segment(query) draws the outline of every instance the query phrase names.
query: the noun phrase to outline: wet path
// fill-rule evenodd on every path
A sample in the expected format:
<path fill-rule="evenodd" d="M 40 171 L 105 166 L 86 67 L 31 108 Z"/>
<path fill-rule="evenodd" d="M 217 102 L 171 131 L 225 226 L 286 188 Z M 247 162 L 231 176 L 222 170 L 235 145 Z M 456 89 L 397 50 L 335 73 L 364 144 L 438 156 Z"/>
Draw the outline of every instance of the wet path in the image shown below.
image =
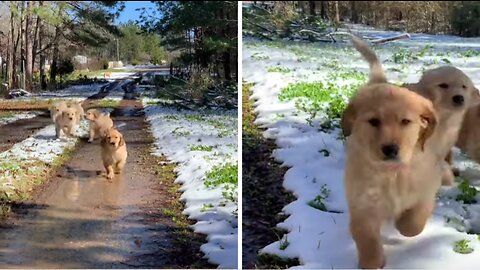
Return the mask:
<path fill-rule="evenodd" d="M 83 142 L 78 146 L 69 163 L 61 168 L 47 189 L 32 202 L 33 206 L 13 221 L 9 227 L 0 230 L 0 268 L 123 268 L 130 267 L 153 268 L 181 268 L 188 267 L 195 263 L 197 267 L 213 267 L 201 261 L 198 248 L 201 243 L 193 237 L 188 250 L 180 250 L 175 244 L 175 223 L 168 217 L 162 214 L 161 209 L 171 198 L 167 191 L 172 184 L 160 183 L 156 168 L 161 161 L 159 157 L 155 157 L 150 154 L 152 139 L 149 133 L 143 116 L 141 103 L 135 100 L 122 100 L 120 107 L 111 113 L 115 124 L 125 123 L 120 129 L 125 138 L 129 155 L 124 173 L 110 181 L 106 179 L 100 155 L 100 148 L 98 140 L 91 144 Z"/>

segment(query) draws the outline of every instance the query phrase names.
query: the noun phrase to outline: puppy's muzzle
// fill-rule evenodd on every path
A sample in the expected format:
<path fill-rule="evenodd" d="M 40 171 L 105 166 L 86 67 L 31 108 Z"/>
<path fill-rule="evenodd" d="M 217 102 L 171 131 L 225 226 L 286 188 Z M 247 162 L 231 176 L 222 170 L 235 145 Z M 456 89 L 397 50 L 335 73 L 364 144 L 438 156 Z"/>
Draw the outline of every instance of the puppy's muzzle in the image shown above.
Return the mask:
<path fill-rule="evenodd" d="M 386 145 L 383 145 L 381 149 L 384 155 L 385 160 L 396 160 L 398 157 L 399 148 L 398 145 L 394 144 L 390 144 Z"/>
<path fill-rule="evenodd" d="M 456 95 L 452 97 L 453 104 L 456 106 L 462 106 L 464 103 L 464 97 L 461 95 Z"/>

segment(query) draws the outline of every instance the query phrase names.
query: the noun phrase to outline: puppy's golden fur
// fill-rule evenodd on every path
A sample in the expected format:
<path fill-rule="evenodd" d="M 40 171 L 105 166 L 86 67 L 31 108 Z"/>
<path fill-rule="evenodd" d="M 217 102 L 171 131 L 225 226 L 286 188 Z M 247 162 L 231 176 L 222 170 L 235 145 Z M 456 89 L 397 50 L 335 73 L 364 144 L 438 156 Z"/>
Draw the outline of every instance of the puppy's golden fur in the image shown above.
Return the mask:
<path fill-rule="evenodd" d="M 53 122 L 55 122 L 58 115 L 60 115 L 63 111 L 63 110 L 67 108 L 67 104 L 65 101 L 61 101 L 53 104 L 49 107 L 50 115 Z"/>
<path fill-rule="evenodd" d="M 350 230 L 358 252 L 359 264 L 360 268 L 380 268 L 386 265 L 380 235 L 381 225 L 388 220 L 394 220 L 397 229 L 405 236 L 415 236 L 422 232 L 424 226 L 434 207 L 435 195 L 440 185 L 441 169 L 434 152 L 428 147 L 428 142 L 434 132 L 437 122 L 437 117 L 431 101 L 407 89 L 387 83 L 381 64 L 371 50 L 358 38 L 352 37 L 355 46 L 369 62 L 372 70 L 370 81 L 357 92 L 350 102 L 342 118 L 342 127 L 346 136 L 346 154 L 345 187 L 350 217 Z"/>
<path fill-rule="evenodd" d="M 98 111 L 99 110 L 93 109 L 89 109 L 86 113 L 86 117 L 89 121 L 90 122 L 89 129 L 89 138 L 88 142 L 92 142 L 95 138 L 103 136 L 105 132 L 109 129 L 113 127 L 113 122 L 109 115 L 110 114 L 103 114 Z"/>
<path fill-rule="evenodd" d="M 477 105 L 468 109 L 463 120 L 462 127 L 461 127 L 456 145 L 458 147 L 472 159 L 479 163 L 480 163 L 480 109 L 480 105 Z M 449 162 L 452 163 L 453 162 L 453 158 L 450 158 Z"/>
<path fill-rule="evenodd" d="M 444 170 L 442 180 L 443 185 L 451 185 L 454 181 L 454 176 L 450 166 L 447 162 L 451 160 L 450 150 L 456 143 L 463 119 L 468 108 L 480 103 L 480 93 L 474 86 L 471 80 L 460 70 L 452 66 L 443 66 L 425 72 L 417 84 L 405 84 L 404 87 L 416 92 L 431 100 L 439 117 L 439 123 L 436 131 L 429 142 L 433 147 L 441 158 Z"/>
<path fill-rule="evenodd" d="M 71 102 L 67 103 L 67 106 L 74 109 L 76 114 L 76 124 L 79 124 L 81 120 L 82 120 L 85 118 L 85 114 L 84 110 L 82 106 L 82 102 L 81 101 L 79 102 Z"/>
<path fill-rule="evenodd" d="M 112 179 L 116 173 L 120 173 L 124 167 L 126 163 L 127 155 L 127 150 L 125 141 L 122 134 L 118 130 L 111 128 L 106 131 L 106 133 L 101 142 L 101 153 L 104 165 L 107 172 L 107 179 Z"/>
<path fill-rule="evenodd" d="M 68 136 L 73 136 L 74 129 L 77 123 L 76 112 L 74 108 L 68 108 L 68 107 L 63 110 L 61 114 L 57 114 L 56 118 L 55 119 L 55 123 L 56 137 L 60 139 L 61 133 L 59 132 L 63 131 L 64 134 Z"/>

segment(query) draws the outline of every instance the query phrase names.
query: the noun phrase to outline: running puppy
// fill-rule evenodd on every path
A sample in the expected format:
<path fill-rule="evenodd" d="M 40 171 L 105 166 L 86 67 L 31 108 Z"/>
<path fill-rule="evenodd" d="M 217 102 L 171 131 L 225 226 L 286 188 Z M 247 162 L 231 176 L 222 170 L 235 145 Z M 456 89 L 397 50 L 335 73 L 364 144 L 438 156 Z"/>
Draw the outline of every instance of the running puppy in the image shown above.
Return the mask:
<path fill-rule="evenodd" d="M 61 101 L 53 104 L 49 107 L 50 115 L 53 122 L 55 123 L 57 116 L 58 115 L 60 114 L 68 107 L 66 102 L 65 101 Z"/>
<path fill-rule="evenodd" d="M 480 105 L 469 108 L 466 113 L 461 127 L 456 145 L 458 147 L 466 154 L 472 159 L 478 163 L 480 163 L 480 140 L 479 142 L 480 134 L 480 125 L 479 127 L 480 119 Z M 450 155 L 450 164 L 451 166 L 454 158 Z"/>
<path fill-rule="evenodd" d="M 420 79 L 418 83 L 412 84 L 405 84 L 404 87 L 416 92 L 431 100 L 439 118 L 438 126 L 429 143 L 441 158 L 442 165 L 444 169 L 442 180 L 442 184 L 447 185 L 453 184 L 454 178 L 451 167 L 448 163 L 452 161 L 449 152 L 456 142 L 462 125 L 463 120 L 468 108 L 480 103 L 480 93 L 474 86 L 469 77 L 465 75 L 462 71 L 452 66 L 443 66 L 425 72 Z"/>
<path fill-rule="evenodd" d="M 82 106 L 82 101 L 78 101 L 80 102 L 71 102 L 67 103 L 67 106 L 74 109 L 76 114 L 76 124 L 79 124 L 81 120 L 82 120 L 85 118 L 85 114 L 84 110 Z"/>
<path fill-rule="evenodd" d="M 75 109 L 66 107 L 61 114 L 57 114 L 54 122 L 55 122 L 56 137 L 59 138 L 61 137 L 61 130 L 67 136 L 73 136 L 73 132 L 76 125 L 76 113 Z"/>
<path fill-rule="evenodd" d="M 98 111 L 99 110 L 93 109 L 89 109 L 86 113 L 86 119 L 88 119 L 90 123 L 89 128 L 89 138 L 88 142 L 92 142 L 95 138 L 103 136 L 105 132 L 109 129 L 113 127 L 113 122 L 109 115 L 110 114 L 103 114 Z"/>
<path fill-rule="evenodd" d="M 126 163 L 127 155 L 127 150 L 125 141 L 122 134 L 118 130 L 111 128 L 106 131 L 106 133 L 101 142 L 101 153 L 103 161 L 104 166 L 107 172 L 107 179 L 113 179 L 114 175 L 120 173 L 124 167 Z"/>
<path fill-rule="evenodd" d="M 381 240 L 380 231 L 383 223 L 389 220 L 394 221 L 397 229 L 402 235 L 411 237 L 421 233 L 435 205 L 435 194 L 440 186 L 441 170 L 439 163 L 428 143 L 436 128 L 437 118 L 431 101 L 407 89 L 388 83 L 379 60 L 363 41 L 353 36 L 353 44 L 369 63 L 371 71 L 369 82 L 358 90 L 356 95 L 350 100 L 341 122 L 346 139 L 346 167 L 344 176 L 346 196 L 349 208 L 350 222 L 350 231 L 357 248 L 360 268 L 381 268 L 385 266 L 386 261 Z"/>

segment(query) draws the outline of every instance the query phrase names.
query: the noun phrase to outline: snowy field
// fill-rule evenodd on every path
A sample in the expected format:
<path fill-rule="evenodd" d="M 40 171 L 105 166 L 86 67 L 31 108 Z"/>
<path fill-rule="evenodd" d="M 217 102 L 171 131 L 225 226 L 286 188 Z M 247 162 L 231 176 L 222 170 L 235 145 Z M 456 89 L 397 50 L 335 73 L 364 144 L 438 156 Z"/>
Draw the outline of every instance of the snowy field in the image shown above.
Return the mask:
<path fill-rule="evenodd" d="M 347 103 L 349 94 L 368 79 L 368 65 L 350 43 L 333 44 L 278 41 L 261 41 L 244 38 L 243 51 L 243 80 L 252 84 L 252 97 L 255 101 L 256 123 L 266 128 L 263 136 L 275 139 L 278 148 L 273 153 L 275 159 L 289 168 L 284 177 L 283 186 L 295 195 L 297 199 L 283 208 L 288 218 L 277 226 L 288 231 L 282 239 L 263 248 L 262 252 L 286 258 L 298 258 L 301 265 L 297 268 L 357 268 L 356 248 L 348 230 L 348 216 L 343 184 L 344 158 L 344 147 L 338 123 L 339 109 Z M 480 214 L 480 197 L 474 189 L 473 200 L 467 204 L 456 196 L 466 193 L 480 184 L 480 167 L 456 151 L 456 166 L 462 168 L 462 178 L 468 180 L 459 186 L 442 188 L 438 194 L 437 206 L 424 231 L 419 236 L 411 238 L 402 237 L 389 223 L 382 231 L 383 242 L 387 261 L 386 268 L 463 268 L 474 269 L 480 266 Z M 439 35 L 413 34 L 411 38 L 372 47 L 382 61 L 389 81 L 393 83 L 416 82 L 424 70 L 450 64 L 459 68 L 471 78 L 476 86 L 480 88 L 480 38 L 463 38 Z M 354 25 L 351 31 L 364 39 L 372 39 L 396 35 L 398 32 L 385 32 Z M 319 94 L 311 89 L 327 89 Z"/>
<path fill-rule="evenodd" d="M 176 182 L 181 184 L 182 199 L 186 205 L 184 212 L 189 218 L 198 221 L 192 226 L 195 232 L 206 234 L 208 243 L 201 245 L 201 250 L 211 263 L 219 264 L 219 268 L 237 268 L 237 243 L 238 239 L 237 202 L 237 115 L 236 111 L 188 111 L 155 105 L 148 105 L 153 101 L 148 98 L 148 102 L 144 99 L 146 117 L 151 126 L 152 132 L 156 140 L 154 152 L 159 155 L 164 154 L 173 162 L 179 163 L 176 169 L 178 175 Z"/>

